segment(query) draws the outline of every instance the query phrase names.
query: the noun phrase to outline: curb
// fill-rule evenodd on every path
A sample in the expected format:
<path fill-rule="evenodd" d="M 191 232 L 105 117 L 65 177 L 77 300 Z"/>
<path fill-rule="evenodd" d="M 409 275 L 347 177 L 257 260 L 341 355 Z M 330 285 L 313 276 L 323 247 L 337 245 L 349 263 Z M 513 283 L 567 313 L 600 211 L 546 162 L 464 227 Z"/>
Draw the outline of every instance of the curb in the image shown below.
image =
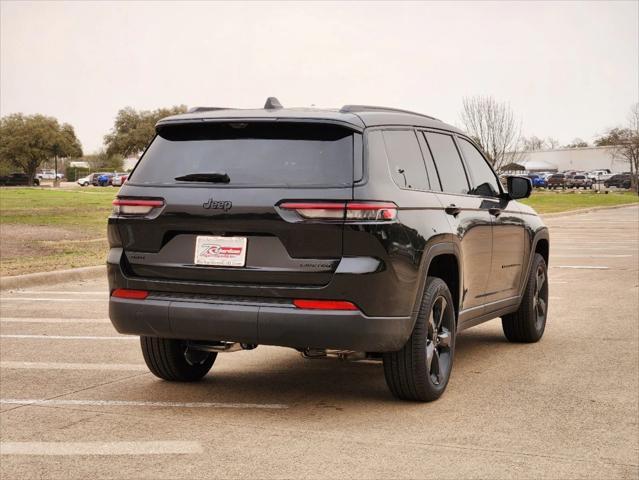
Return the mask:
<path fill-rule="evenodd" d="M 548 218 L 552 218 L 565 216 L 569 216 L 588 213 L 593 211 L 606 210 L 616 209 L 628 207 L 635 207 L 639 205 L 639 203 L 628 203 L 626 204 L 607 206 L 591 207 L 587 208 L 568 211 L 545 214 L 541 214 L 540 217 L 544 219 Z"/>
<path fill-rule="evenodd" d="M 47 272 L 36 273 L 0 278 L 0 290 L 18 289 L 57 283 L 94 279 L 102 276 L 106 276 L 106 266 L 95 266 Z"/>

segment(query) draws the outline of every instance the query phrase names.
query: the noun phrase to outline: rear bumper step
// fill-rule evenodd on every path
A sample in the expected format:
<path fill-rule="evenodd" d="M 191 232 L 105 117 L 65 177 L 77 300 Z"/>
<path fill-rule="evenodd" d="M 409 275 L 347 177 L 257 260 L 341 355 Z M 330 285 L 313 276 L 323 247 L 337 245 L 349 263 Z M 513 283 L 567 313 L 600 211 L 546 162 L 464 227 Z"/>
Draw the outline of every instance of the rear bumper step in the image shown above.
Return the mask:
<path fill-rule="evenodd" d="M 411 317 L 368 317 L 360 311 L 340 311 L 302 310 L 289 305 L 261 305 L 242 303 L 216 303 L 149 298 L 144 300 L 110 297 L 109 315 L 118 333 L 192 340 L 227 341 L 302 348 L 320 348 L 343 349 L 372 352 L 395 351 L 401 349 L 410 335 L 413 324 Z"/>

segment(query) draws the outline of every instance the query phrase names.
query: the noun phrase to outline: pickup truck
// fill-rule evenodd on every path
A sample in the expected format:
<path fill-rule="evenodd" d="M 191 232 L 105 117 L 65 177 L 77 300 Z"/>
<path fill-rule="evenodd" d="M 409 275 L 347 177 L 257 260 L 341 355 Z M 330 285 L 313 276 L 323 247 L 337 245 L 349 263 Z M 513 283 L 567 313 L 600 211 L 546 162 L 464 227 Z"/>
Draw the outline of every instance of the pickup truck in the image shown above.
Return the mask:
<path fill-rule="evenodd" d="M 567 186 L 574 188 L 581 188 L 588 189 L 586 188 L 593 189 L 593 181 L 587 175 L 581 174 L 573 175 L 571 179 L 567 181 Z"/>
<path fill-rule="evenodd" d="M 560 188 L 564 189 L 566 186 L 566 176 L 563 174 L 551 174 L 547 179 L 547 187 L 550 189 Z"/>
<path fill-rule="evenodd" d="M 29 179 L 28 175 L 24 173 L 12 173 L 6 176 L 0 176 L 0 186 L 30 186 Z M 40 182 L 38 178 L 34 178 L 32 184 L 34 186 L 39 186 Z"/>

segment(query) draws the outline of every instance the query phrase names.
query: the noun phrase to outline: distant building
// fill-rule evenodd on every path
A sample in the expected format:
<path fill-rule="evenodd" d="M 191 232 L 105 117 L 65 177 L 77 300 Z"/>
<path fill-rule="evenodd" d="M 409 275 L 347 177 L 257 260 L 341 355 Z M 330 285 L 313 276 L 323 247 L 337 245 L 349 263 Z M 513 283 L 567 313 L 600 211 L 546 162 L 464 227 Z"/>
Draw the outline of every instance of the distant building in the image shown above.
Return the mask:
<path fill-rule="evenodd" d="M 128 172 L 129 171 L 133 169 L 137 163 L 139 159 L 138 157 L 133 156 L 124 159 L 123 164 L 124 170 Z"/>
<path fill-rule="evenodd" d="M 69 167 L 74 168 L 78 168 L 89 169 L 90 167 L 89 163 L 85 161 L 70 161 L 68 165 Z"/>
<path fill-rule="evenodd" d="M 629 167 L 628 163 L 613 156 L 614 148 L 610 147 L 584 147 L 582 148 L 543 150 L 513 154 L 514 155 L 507 154 L 506 163 L 513 159 L 516 163 L 525 167 L 527 171 L 536 172 L 544 171 L 549 172 L 573 170 L 578 171 L 585 171 L 607 169 L 614 173 L 618 173 L 628 171 Z"/>

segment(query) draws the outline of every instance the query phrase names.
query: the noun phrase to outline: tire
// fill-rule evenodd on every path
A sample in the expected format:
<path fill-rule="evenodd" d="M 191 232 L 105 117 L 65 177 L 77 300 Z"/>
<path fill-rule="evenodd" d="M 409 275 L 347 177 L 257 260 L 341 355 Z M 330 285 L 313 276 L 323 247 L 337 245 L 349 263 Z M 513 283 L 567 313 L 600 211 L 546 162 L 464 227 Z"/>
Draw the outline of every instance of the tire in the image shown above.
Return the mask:
<path fill-rule="evenodd" d="M 545 330 L 548 308 L 548 276 L 546 263 L 544 259 L 539 253 L 535 253 L 532 266 L 522 300 L 519 309 L 515 312 L 502 317 L 502 325 L 505 336 L 510 342 L 525 343 L 532 343 L 540 340 Z"/>
<path fill-rule="evenodd" d="M 383 356 L 384 371 L 387 384 L 393 395 L 398 399 L 425 402 L 436 400 L 444 393 L 449 380 L 453 364 L 456 327 L 456 319 L 454 306 L 451 294 L 445 282 L 435 277 L 428 277 L 412 334 L 402 349 L 396 352 L 386 352 Z M 438 329 L 435 323 L 439 323 Z"/>
<path fill-rule="evenodd" d="M 190 382 L 199 380 L 209 372 L 218 353 L 189 350 L 185 341 L 181 340 L 141 336 L 140 338 L 142 351 L 147 367 L 155 376 L 168 381 Z"/>

